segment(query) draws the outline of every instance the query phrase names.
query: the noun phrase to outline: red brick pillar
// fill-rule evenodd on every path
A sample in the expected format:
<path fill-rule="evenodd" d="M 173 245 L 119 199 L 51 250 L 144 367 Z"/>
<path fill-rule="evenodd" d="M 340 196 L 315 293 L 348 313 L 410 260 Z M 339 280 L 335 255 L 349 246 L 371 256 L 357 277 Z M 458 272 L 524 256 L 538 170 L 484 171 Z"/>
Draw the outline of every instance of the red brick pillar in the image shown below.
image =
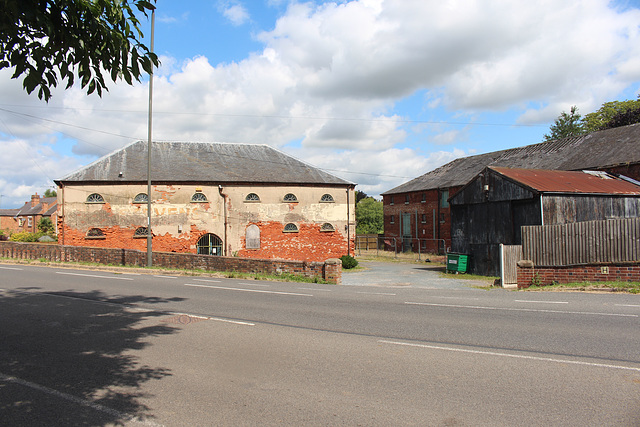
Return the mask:
<path fill-rule="evenodd" d="M 337 284 L 341 284 L 342 282 L 341 278 L 342 272 L 342 261 L 336 258 L 332 258 L 325 261 L 324 266 L 324 275 L 323 279 L 330 283 Z"/>

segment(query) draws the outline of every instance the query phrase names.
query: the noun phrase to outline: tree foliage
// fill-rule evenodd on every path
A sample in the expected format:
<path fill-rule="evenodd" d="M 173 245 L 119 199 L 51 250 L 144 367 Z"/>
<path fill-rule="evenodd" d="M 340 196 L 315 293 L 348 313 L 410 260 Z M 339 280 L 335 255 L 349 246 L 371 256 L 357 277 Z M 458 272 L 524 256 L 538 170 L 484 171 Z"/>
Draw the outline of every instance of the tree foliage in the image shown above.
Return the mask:
<path fill-rule="evenodd" d="M 356 205 L 356 220 L 357 224 L 356 229 L 356 234 L 379 234 L 383 233 L 384 224 L 383 215 L 383 205 L 382 201 L 378 201 L 371 197 L 366 197 L 358 202 Z"/>
<path fill-rule="evenodd" d="M 54 225 L 50 218 L 46 217 L 42 217 L 44 218 L 41 218 L 37 225 L 37 229 L 42 233 L 47 234 L 53 234 L 55 230 Z"/>
<path fill-rule="evenodd" d="M 636 100 L 614 101 L 604 103 L 597 111 L 587 114 L 583 119 L 583 125 L 586 132 L 590 132 L 623 126 L 640 122 L 640 97 Z"/>
<path fill-rule="evenodd" d="M 78 77 L 82 88 L 86 88 L 88 94 L 95 92 L 101 97 L 103 90 L 108 90 L 105 80 L 105 74 L 115 82 L 123 79 L 130 85 L 134 80 L 139 81 L 143 71 L 150 74 L 153 68 L 158 66 L 158 58 L 141 42 L 143 35 L 137 13 L 145 15 L 155 8 L 155 0 L 0 0 L 0 69 L 14 68 L 13 78 L 23 77 L 23 88 L 30 94 L 37 89 L 38 98 L 48 101 L 51 97 L 51 88 L 55 88 L 59 82 L 66 82 L 66 89 L 70 88 Z"/>
<path fill-rule="evenodd" d="M 544 140 L 548 141 L 580 135 L 584 133 L 584 127 L 581 120 L 581 116 L 578 112 L 577 106 L 572 106 L 569 113 L 563 111 L 559 117 L 555 120 L 554 124 L 550 126 L 550 133 L 544 135 Z"/>
<path fill-rule="evenodd" d="M 57 196 L 57 192 L 54 190 L 50 189 L 46 189 L 43 195 L 45 197 L 55 197 Z"/>

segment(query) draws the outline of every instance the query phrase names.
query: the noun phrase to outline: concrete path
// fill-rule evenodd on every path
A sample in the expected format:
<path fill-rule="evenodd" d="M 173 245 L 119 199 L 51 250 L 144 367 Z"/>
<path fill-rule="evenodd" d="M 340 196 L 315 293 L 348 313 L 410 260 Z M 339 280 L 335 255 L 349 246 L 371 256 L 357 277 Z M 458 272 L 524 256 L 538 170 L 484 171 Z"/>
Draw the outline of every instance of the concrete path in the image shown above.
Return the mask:
<path fill-rule="evenodd" d="M 365 268 L 354 271 L 343 270 L 342 277 L 342 284 L 350 286 L 408 287 L 431 289 L 459 289 L 471 287 L 475 285 L 486 286 L 486 282 L 458 278 L 455 274 L 442 277 L 443 266 L 426 263 L 401 263 L 360 261 L 359 266 Z"/>

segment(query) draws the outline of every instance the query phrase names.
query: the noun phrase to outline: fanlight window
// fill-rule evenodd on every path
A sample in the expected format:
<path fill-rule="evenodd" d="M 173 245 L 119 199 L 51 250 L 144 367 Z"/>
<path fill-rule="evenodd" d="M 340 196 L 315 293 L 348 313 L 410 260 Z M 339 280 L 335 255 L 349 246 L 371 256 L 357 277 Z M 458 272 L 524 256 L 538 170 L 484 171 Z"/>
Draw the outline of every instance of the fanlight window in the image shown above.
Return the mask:
<path fill-rule="evenodd" d="M 207 202 L 207 198 L 206 195 L 203 194 L 205 193 L 197 192 L 195 193 L 194 193 L 191 199 L 191 202 Z"/>
<path fill-rule="evenodd" d="M 133 202 L 136 203 L 148 203 L 148 195 L 145 193 L 140 193 L 136 195 Z"/>
<path fill-rule="evenodd" d="M 93 193 L 89 195 L 86 200 L 86 203 L 105 203 L 104 197 L 97 193 Z"/>
<path fill-rule="evenodd" d="M 218 236 L 209 233 L 204 235 L 198 240 L 197 245 L 197 253 L 207 255 L 214 255 L 218 256 L 222 255 L 222 241 Z"/>
<path fill-rule="evenodd" d="M 147 237 L 149 233 L 149 232 L 147 227 L 138 227 L 135 231 L 134 236 L 132 237 L 136 238 L 143 237 Z"/>
<path fill-rule="evenodd" d="M 321 230 L 319 231 L 326 232 L 331 232 L 335 231 L 335 229 L 332 224 L 328 223 L 324 223 L 321 227 Z"/>
<path fill-rule="evenodd" d="M 334 202 L 334 199 L 331 194 L 324 194 L 321 198 L 321 202 Z"/>
<path fill-rule="evenodd" d="M 292 193 L 289 193 L 285 195 L 283 199 L 284 202 L 296 202 L 298 201 L 296 196 Z"/>
<path fill-rule="evenodd" d="M 259 196 L 255 193 L 250 193 L 245 197 L 245 201 L 250 202 L 259 202 L 260 200 Z"/>
<path fill-rule="evenodd" d="M 87 233 L 86 238 L 91 239 L 104 239 L 105 237 L 104 233 L 101 229 L 97 228 L 91 228 Z"/>
<path fill-rule="evenodd" d="M 297 226 L 296 225 L 292 223 L 287 223 L 284 228 L 284 232 L 297 232 L 299 231 Z"/>

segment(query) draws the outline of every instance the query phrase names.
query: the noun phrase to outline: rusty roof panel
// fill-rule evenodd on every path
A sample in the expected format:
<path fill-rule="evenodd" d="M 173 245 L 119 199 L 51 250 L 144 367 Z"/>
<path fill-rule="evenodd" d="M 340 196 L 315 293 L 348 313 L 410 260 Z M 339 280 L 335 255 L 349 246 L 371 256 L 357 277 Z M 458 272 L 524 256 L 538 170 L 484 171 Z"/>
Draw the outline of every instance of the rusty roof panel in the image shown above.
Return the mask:
<path fill-rule="evenodd" d="M 580 171 L 564 171 L 537 169 L 528 169 L 497 167 L 489 167 L 501 175 L 541 193 L 569 193 L 623 195 L 640 195 L 640 186 L 602 172 Z"/>

